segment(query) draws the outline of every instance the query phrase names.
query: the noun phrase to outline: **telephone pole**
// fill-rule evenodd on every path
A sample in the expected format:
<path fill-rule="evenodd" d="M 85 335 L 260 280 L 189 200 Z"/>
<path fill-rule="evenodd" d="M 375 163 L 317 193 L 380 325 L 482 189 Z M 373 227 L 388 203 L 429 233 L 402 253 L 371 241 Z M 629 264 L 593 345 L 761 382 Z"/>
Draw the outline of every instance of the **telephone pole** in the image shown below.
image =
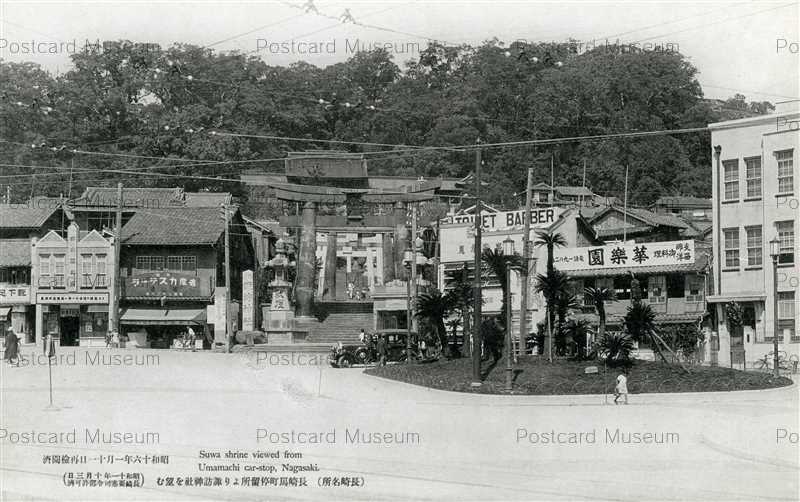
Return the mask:
<path fill-rule="evenodd" d="M 530 240 L 531 220 L 530 216 L 532 203 L 531 198 L 532 180 L 533 172 L 532 168 L 528 168 L 527 172 L 526 193 L 526 198 L 524 219 L 523 242 L 523 265 L 521 271 L 521 284 L 522 289 L 521 294 L 520 317 L 519 326 L 520 326 L 519 343 L 519 357 L 525 356 L 526 346 L 526 338 L 528 330 L 527 319 L 529 287 L 530 258 Z"/>
<path fill-rule="evenodd" d="M 109 310 L 109 322 L 111 331 L 119 334 L 119 311 L 121 282 L 121 272 L 122 268 L 120 262 L 121 257 L 122 223 L 123 189 L 123 184 L 118 182 L 117 189 L 117 202 L 115 218 L 114 241 L 114 257 L 112 289 Z"/>
<path fill-rule="evenodd" d="M 227 203 L 223 203 L 224 219 L 224 250 L 225 284 L 225 325 L 226 347 L 226 352 L 231 352 L 232 346 L 232 337 L 233 335 L 231 327 L 230 310 L 231 295 L 230 268 L 230 245 L 229 226 L 230 218 L 229 207 Z"/>
<path fill-rule="evenodd" d="M 481 349 L 482 345 L 481 340 L 482 308 L 481 275 L 482 231 L 482 204 L 480 196 L 481 184 L 481 148 L 477 147 L 475 157 L 475 204 L 474 211 L 475 217 L 474 222 L 475 226 L 474 249 L 474 289 L 473 298 L 474 304 L 473 308 L 474 312 L 472 355 L 472 366 L 473 372 L 471 385 L 476 387 L 481 385 Z"/>

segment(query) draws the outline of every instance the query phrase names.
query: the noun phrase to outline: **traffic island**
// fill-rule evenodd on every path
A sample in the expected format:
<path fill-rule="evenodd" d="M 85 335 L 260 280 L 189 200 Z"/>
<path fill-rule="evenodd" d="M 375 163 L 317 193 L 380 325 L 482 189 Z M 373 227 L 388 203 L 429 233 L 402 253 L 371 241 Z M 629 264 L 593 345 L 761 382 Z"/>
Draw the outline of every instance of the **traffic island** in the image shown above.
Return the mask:
<path fill-rule="evenodd" d="M 728 368 L 701 366 L 691 366 L 688 373 L 676 364 L 648 361 L 635 361 L 627 374 L 627 384 L 630 394 L 657 393 L 711 392 L 767 389 L 788 386 L 793 383 L 791 379 L 760 372 L 747 372 Z M 557 360 L 551 363 L 541 358 L 526 358 L 514 367 L 513 393 L 521 395 L 580 395 L 613 393 L 615 379 L 624 371 L 620 368 L 605 367 L 596 361 Z M 442 360 L 426 364 L 404 364 L 366 369 L 364 373 L 393 380 L 441 390 L 486 394 L 509 394 L 505 391 L 504 360 L 495 365 L 489 360 L 482 364 L 482 386 L 471 386 L 472 360 L 466 359 Z M 586 372 L 586 367 L 597 366 L 597 373 Z"/>

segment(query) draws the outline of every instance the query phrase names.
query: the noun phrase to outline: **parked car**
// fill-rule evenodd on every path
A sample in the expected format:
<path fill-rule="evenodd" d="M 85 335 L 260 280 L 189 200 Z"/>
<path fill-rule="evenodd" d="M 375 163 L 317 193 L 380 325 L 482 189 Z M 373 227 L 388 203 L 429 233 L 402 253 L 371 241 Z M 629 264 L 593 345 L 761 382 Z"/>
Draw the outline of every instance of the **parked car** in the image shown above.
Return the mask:
<path fill-rule="evenodd" d="M 377 338 L 382 335 L 386 335 L 387 347 L 387 362 L 398 362 L 406 360 L 406 348 L 407 330 L 388 329 L 379 331 L 373 335 L 371 343 L 345 344 L 338 343 L 332 347 L 328 362 L 334 367 L 349 367 L 355 364 L 365 364 L 374 363 L 379 360 L 377 352 Z M 416 339 L 416 333 L 412 332 L 411 351 L 412 360 L 417 358 L 418 351 Z"/>

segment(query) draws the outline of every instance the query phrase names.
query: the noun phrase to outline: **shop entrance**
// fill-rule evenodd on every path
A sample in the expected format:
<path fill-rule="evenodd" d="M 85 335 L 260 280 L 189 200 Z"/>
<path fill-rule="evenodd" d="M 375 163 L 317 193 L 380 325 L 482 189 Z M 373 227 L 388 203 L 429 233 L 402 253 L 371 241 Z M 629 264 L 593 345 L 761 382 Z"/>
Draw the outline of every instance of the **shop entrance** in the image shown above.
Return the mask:
<path fill-rule="evenodd" d="M 60 346 L 79 346 L 79 331 L 80 325 L 78 316 L 76 312 L 76 316 L 61 317 L 60 322 Z"/>

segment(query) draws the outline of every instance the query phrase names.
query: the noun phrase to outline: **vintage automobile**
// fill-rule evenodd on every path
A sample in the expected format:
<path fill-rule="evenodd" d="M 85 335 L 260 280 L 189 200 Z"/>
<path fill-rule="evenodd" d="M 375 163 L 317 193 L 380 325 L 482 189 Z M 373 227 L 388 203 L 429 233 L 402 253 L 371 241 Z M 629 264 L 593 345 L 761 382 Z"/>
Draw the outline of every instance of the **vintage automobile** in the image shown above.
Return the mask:
<path fill-rule="evenodd" d="M 377 336 L 386 335 L 387 345 L 387 362 L 400 362 L 406 360 L 406 348 L 407 330 L 387 329 L 379 331 L 372 336 L 372 343 L 346 344 L 338 343 L 332 346 L 329 361 L 332 367 L 341 368 L 350 367 L 354 364 L 368 364 L 377 362 L 379 358 L 377 352 Z M 411 351 L 412 359 L 418 358 L 418 353 L 416 338 L 416 333 L 412 332 Z"/>

